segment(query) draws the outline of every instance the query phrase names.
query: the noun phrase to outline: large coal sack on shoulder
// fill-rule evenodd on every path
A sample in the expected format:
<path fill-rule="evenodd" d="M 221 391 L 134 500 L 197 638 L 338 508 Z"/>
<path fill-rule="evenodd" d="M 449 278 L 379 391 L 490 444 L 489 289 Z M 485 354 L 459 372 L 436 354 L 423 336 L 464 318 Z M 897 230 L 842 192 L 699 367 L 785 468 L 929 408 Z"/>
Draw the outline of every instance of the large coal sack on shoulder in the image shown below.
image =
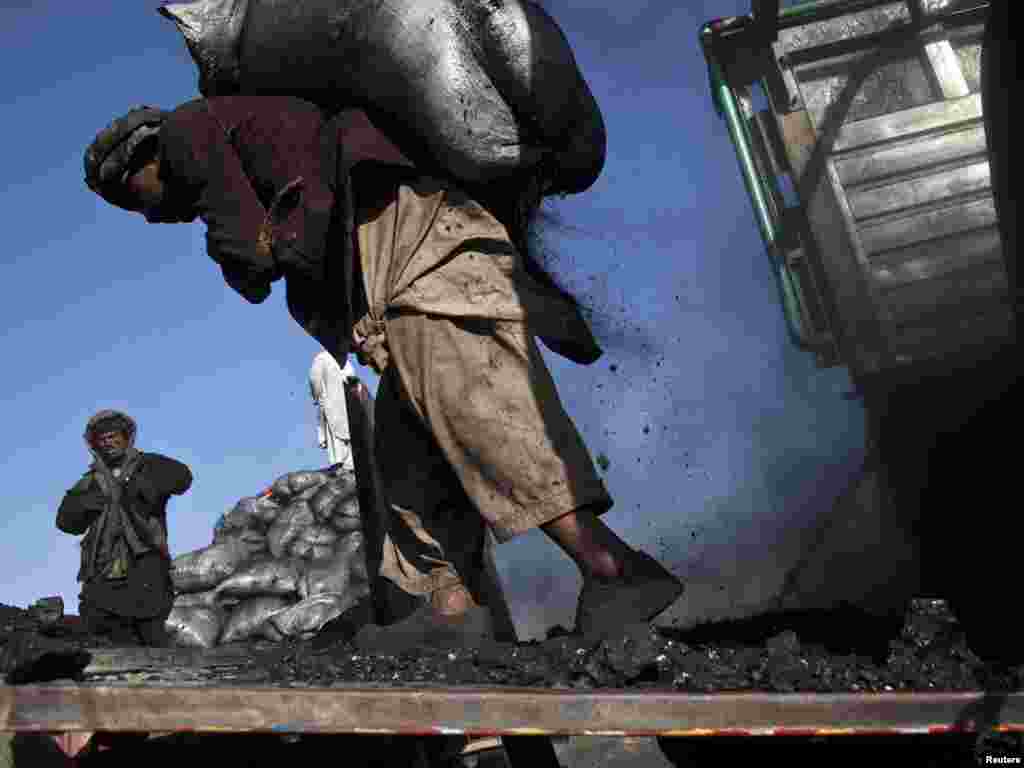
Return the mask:
<path fill-rule="evenodd" d="M 198 606 L 186 607 L 174 606 L 165 622 L 165 628 L 178 645 L 193 647 L 212 648 L 216 646 L 223 626 L 224 616 L 222 609 L 212 606 Z"/>
<path fill-rule="evenodd" d="M 329 110 L 354 106 L 365 108 L 409 157 L 419 164 L 432 165 L 471 184 L 487 183 L 535 169 L 547 155 L 552 192 L 579 193 L 593 184 L 603 168 L 606 148 L 605 128 L 600 111 L 559 26 L 542 8 L 528 0 L 307 0 L 301 3 L 278 0 L 201 0 L 164 5 L 159 11 L 177 24 L 199 69 L 201 93 L 206 96 L 230 94 L 289 94 L 312 101 Z"/>
<path fill-rule="evenodd" d="M 176 593 L 200 592 L 213 588 L 233 573 L 242 562 L 250 556 L 250 551 L 244 542 L 233 539 L 228 539 L 198 550 L 180 555 L 171 561 L 171 578 Z"/>

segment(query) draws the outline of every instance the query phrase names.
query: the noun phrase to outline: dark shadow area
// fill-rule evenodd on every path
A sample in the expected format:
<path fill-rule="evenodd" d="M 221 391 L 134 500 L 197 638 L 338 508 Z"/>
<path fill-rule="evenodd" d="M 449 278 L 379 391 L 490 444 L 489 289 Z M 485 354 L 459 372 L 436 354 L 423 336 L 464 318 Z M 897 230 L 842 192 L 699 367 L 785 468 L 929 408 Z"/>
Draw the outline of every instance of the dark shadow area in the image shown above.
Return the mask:
<path fill-rule="evenodd" d="M 74 763 L 60 748 L 50 735 L 43 733 L 15 733 L 12 738 L 10 745 L 13 766 L 29 766 L 33 768 L 72 768 Z"/>
<path fill-rule="evenodd" d="M 353 768 L 383 768 L 387 766 L 416 766 L 416 739 L 384 736 L 338 735 L 307 735 L 285 736 L 274 734 L 198 734 L 183 733 L 140 741 L 134 734 L 112 734 L 110 750 L 98 751 L 92 744 L 78 762 L 82 768 L 112 768 L 145 766 L 217 765 L 226 768 L 275 768 L 284 764 L 316 763 L 340 761 Z"/>
<path fill-rule="evenodd" d="M 855 766 L 908 766 L 912 768 L 958 768 L 974 765 L 974 740 L 970 734 L 943 735 L 799 737 L 772 736 L 731 737 L 658 738 L 658 743 L 667 759 L 680 768 L 701 768 L 719 765 L 765 764 L 795 766 L 846 765 Z"/>

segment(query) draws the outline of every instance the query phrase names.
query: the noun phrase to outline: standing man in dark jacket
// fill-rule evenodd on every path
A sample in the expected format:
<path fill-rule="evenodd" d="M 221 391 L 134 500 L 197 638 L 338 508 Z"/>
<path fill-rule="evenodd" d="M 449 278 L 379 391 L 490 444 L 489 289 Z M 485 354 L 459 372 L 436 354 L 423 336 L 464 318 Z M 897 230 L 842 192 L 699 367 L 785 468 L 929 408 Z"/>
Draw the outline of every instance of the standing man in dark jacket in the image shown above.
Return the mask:
<path fill-rule="evenodd" d="M 500 543 L 538 527 L 578 565 L 585 583 L 577 606 L 577 629 L 588 634 L 650 620 L 680 596 L 684 586 L 649 555 L 631 548 L 599 519 L 613 504 L 575 427 L 563 407 L 534 338 L 576 363 L 594 363 L 602 354 L 576 304 L 529 268 L 514 218 L 449 180 L 419 170 L 358 110 L 348 110 L 329 120 L 310 103 L 289 97 L 225 96 L 188 102 L 168 114 L 150 109 L 134 110 L 99 135 L 85 155 L 86 183 L 106 200 L 159 223 L 202 219 L 207 225 L 207 247 L 229 284 L 254 304 L 266 299 L 272 281 L 285 276 L 288 308 L 295 319 L 340 362 L 354 345 L 359 359 L 382 375 L 376 406 L 375 441 L 390 510 L 380 573 L 406 593 L 423 599 L 422 609 L 392 626 L 364 628 L 355 641 L 361 648 L 396 651 L 421 645 L 473 644 L 491 633 L 491 617 L 475 583 L 482 569 L 486 524 Z"/>
<path fill-rule="evenodd" d="M 168 645 L 164 624 L 173 602 L 165 508 L 171 495 L 183 495 L 192 484 L 192 474 L 186 465 L 158 454 L 139 452 L 135 447 L 136 424 L 127 414 L 104 409 L 89 420 L 84 437 L 94 461 L 82 478 L 67 492 L 58 510 L 56 525 L 61 531 L 75 535 L 86 534 L 82 542 L 80 614 L 92 634 L 107 635 L 116 642 L 149 645 Z"/>

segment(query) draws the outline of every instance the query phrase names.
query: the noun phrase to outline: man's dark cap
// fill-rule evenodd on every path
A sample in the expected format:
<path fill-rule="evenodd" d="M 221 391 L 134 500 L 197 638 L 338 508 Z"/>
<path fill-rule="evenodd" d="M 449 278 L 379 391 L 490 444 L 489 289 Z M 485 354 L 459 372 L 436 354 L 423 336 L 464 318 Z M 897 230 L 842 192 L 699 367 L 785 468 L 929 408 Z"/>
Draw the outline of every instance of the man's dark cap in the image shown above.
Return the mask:
<path fill-rule="evenodd" d="M 158 129 L 165 119 L 167 112 L 158 108 L 144 105 L 132 108 L 128 113 L 116 119 L 99 133 L 86 150 L 84 156 L 85 181 L 88 187 L 109 202 L 119 207 L 129 208 L 130 204 L 123 188 L 121 176 L 131 160 L 131 156 L 139 142 L 128 141 L 139 128 Z"/>
<path fill-rule="evenodd" d="M 136 432 L 136 425 L 133 419 L 126 414 L 111 410 L 97 412 L 89 421 L 86 428 L 86 439 L 91 441 L 92 437 L 101 433 L 120 431 L 132 438 Z"/>

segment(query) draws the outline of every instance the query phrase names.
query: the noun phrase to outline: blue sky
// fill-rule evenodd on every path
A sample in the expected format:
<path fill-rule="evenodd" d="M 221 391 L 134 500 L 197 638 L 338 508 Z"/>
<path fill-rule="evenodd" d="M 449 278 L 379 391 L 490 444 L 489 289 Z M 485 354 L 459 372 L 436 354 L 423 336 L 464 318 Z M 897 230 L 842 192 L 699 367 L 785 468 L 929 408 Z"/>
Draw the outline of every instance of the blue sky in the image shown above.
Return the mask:
<path fill-rule="evenodd" d="M 207 545 L 215 519 L 241 496 L 258 492 L 281 473 L 328 463 L 318 446 L 305 375 L 318 346 L 288 316 L 280 283 L 265 305 L 249 306 L 223 283 L 218 267 L 205 255 L 202 225 L 154 225 L 104 203 L 83 185 L 82 152 L 99 129 L 136 103 L 171 108 L 196 96 L 196 70 L 175 27 L 157 15 L 154 1 L 24 2 L 0 8 L 0 65 L 8 75 L 3 106 L 5 246 L 0 254 L 0 352 L 5 363 L 0 414 L 7 436 L 0 451 L 5 497 L 0 513 L 0 602 L 23 606 L 45 595 L 63 595 L 69 612 L 77 609 L 78 540 L 53 527 L 57 504 L 88 463 L 82 433 L 85 420 L 99 408 L 122 408 L 138 419 L 138 447 L 180 458 L 195 472 L 193 490 L 169 505 L 170 541 L 175 555 Z M 735 603 L 771 590 L 762 580 L 815 511 L 826 509 L 861 463 L 863 436 L 861 405 L 842 396 L 852 387 L 844 369 L 820 370 L 788 341 L 773 279 L 724 126 L 712 108 L 696 32 L 707 19 L 750 11 L 742 0 L 677 3 L 576 0 L 550 3 L 603 110 L 610 138 L 606 170 L 592 189 L 558 204 L 568 228 L 553 235 L 573 284 L 596 298 L 622 332 L 596 365 L 582 368 L 547 356 L 564 400 L 594 455 L 605 453 L 611 462 L 605 477 L 617 504 L 605 519 L 632 543 L 656 553 L 693 584 L 723 591 Z M 571 622 L 578 581 L 567 559 L 535 531 L 499 548 L 499 564 L 520 630 L 532 635 L 553 622 Z M 373 391 L 375 377 L 360 369 Z"/>

